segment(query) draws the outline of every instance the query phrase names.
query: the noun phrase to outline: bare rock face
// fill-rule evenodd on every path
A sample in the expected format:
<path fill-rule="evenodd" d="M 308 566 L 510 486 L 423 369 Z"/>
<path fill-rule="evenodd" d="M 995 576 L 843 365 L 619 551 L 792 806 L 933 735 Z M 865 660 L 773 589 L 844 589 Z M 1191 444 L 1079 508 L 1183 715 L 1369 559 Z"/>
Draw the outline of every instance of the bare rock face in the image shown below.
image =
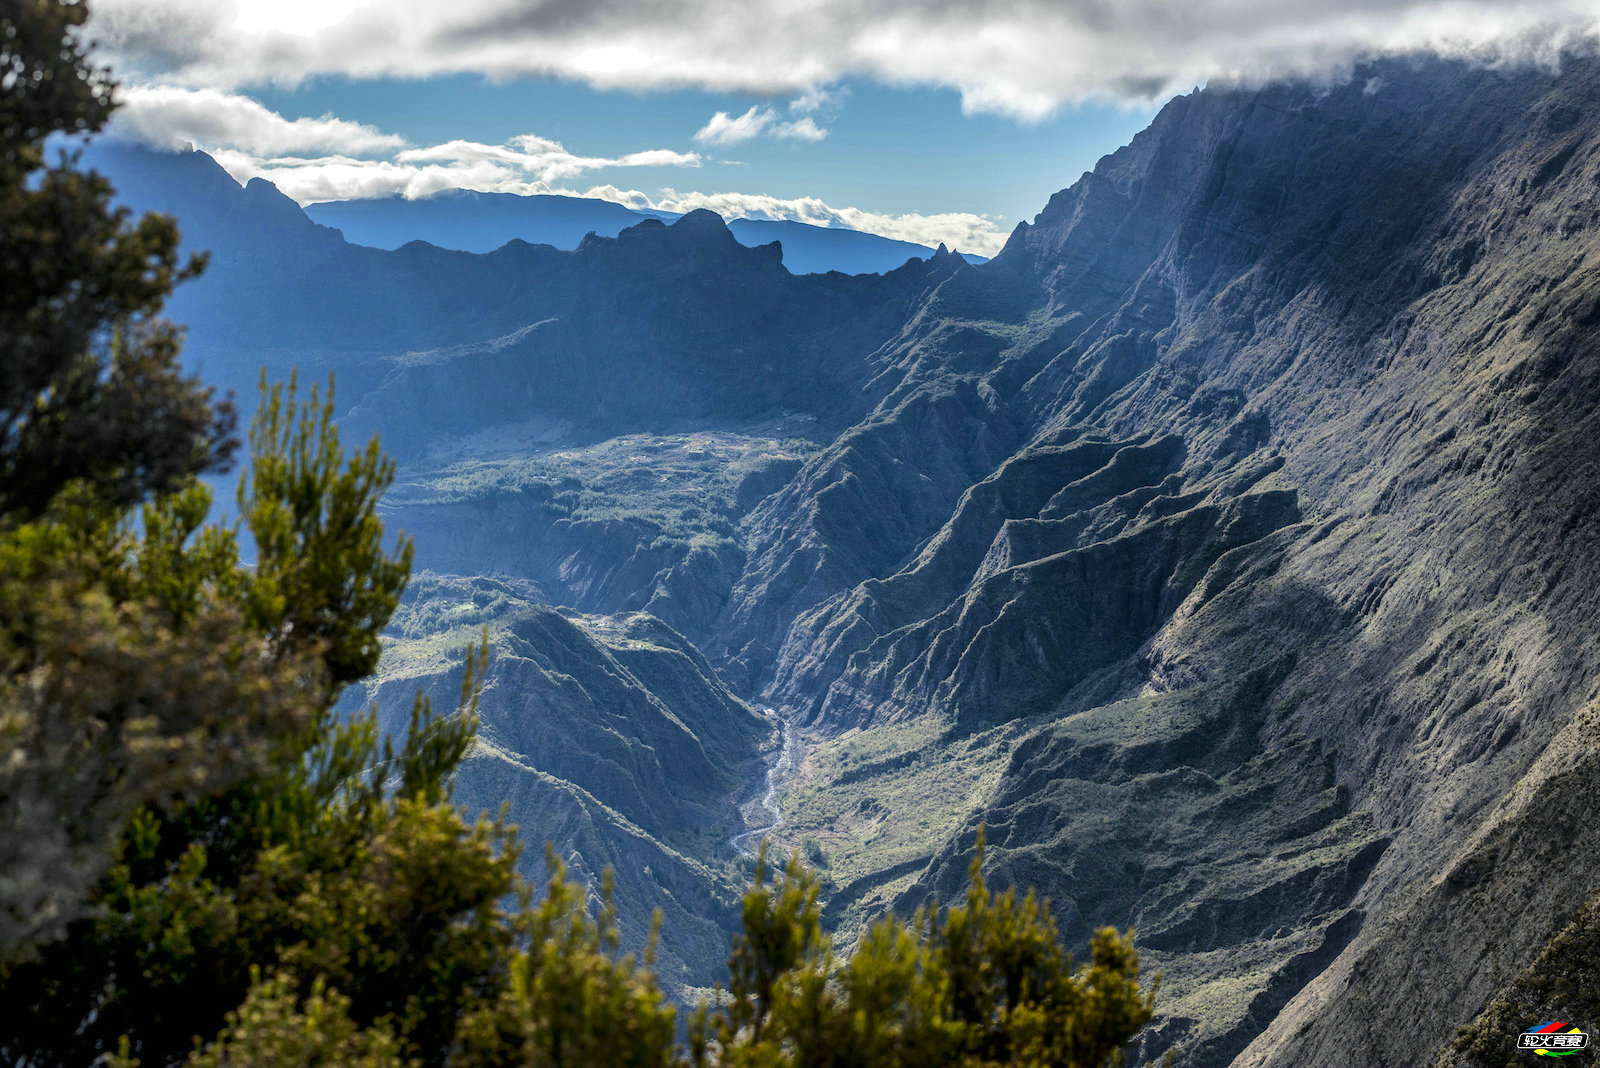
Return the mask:
<path fill-rule="evenodd" d="M 1476 71 L 1445 63 L 1383 63 L 1341 87 L 1198 93 L 1172 102 L 1145 133 L 1051 203 L 992 264 L 948 279 L 879 360 L 883 399 L 865 421 L 821 453 L 758 519 L 729 629 L 771 652 L 769 692 L 828 732 L 931 715 L 945 724 L 940 744 L 1015 719 L 1003 770 L 923 873 L 884 898 L 870 869 L 842 897 L 905 907 L 960 885 L 977 822 L 987 821 L 998 875 L 1049 891 L 1081 938 L 1094 923 L 1131 923 L 1168 979 L 1165 1017 L 1141 1048 L 1152 1059 L 1173 1046 L 1194 1064 L 1405 1063 L 1427 1058 L 1446 1036 L 1409 1025 L 1459 1003 L 1463 1023 L 1585 899 L 1595 839 L 1571 781 L 1550 776 L 1593 758 L 1597 544 L 1597 215 L 1600 67 L 1575 59 L 1561 73 Z M 1533 858 L 1558 812 L 1573 862 L 1540 867 Z M 794 621 L 776 642 L 751 623 L 776 601 Z M 865 796 L 901 781 L 888 764 L 854 781 Z"/>

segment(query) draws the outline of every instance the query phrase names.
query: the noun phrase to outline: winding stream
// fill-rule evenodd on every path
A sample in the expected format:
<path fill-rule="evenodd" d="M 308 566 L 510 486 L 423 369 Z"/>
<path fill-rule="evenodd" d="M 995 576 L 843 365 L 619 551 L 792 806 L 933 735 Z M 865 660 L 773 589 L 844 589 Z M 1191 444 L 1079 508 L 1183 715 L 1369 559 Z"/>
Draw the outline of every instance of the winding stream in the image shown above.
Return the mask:
<path fill-rule="evenodd" d="M 754 855 L 762 839 L 781 826 L 783 820 L 778 798 L 782 785 L 798 768 L 804 755 L 797 732 L 780 716 L 769 708 L 761 708 L 763 712 L 777 720 L 781 731 L 781 746 L 776 758 L 767 769 L 765 791 L 760 797 L 742 806 L 747 824 L 753 818 L 768 819 L 764 825 L 754 827 L 733 836 L 729 842 L 738 852 Z"/>

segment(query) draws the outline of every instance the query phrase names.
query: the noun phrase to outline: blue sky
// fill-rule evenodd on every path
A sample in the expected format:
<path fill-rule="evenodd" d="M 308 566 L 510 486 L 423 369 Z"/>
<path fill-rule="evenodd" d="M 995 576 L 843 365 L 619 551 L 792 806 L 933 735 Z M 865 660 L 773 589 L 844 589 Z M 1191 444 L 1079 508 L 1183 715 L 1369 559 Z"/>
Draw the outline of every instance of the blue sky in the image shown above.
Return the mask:
<path fill-rule="evenodd" d="M 1318 0 L 446 0 L 91 0 L 90 34 L 123 83 L 118 133 L 160 145 L 193 144 L 212 153 L 237 179 L 264 176 L 301 202 L 389 195 L 421 196 L 450 187 L 599 196 L 634 206 L 801 220 L 992 255 L 1015 225 L 1142 128 L 1169 95 L 1218 80 L 1249 84 L 1283 77 L 1338 81 L 1362 58 L 1421 50 L 1491 62 L 1556 62 L 1562 49 L 1600 30 L 1600 0 L 1360 0 L 1333 6 Z"/>
<path fill-rule="evenodd" d="M 1153 104 L 1100 101 L 1066 105 L 1048 119 L 1030 121 L 989 113 L 964 116 L 958 91 L 946 88 L 893 88 L 862 81 L 829 87 L 837 99 L 819 125 L 828 135 L 816 141 L 765 136 L 721 146 L 693 140 L 717 111 L 735 117 L 769 107 L 786 115 L 789 96 L 697 90 L 598 90 L 577 82 L 546 78 L 523 78 L 497 83 L 476 75 L 452 75 L 423 80 L 318 78 L 295 88 L 259 88 L 250 95 L 287 118 L 333 114 L 401 135 L 414 144 L 442 143 L 455 138 L 500 145 L 521 134 L 538 133 L 580 154 L 615 158 L 646 145 L 700 154 L 703 160 L 691 171 L 673 167 L 601 168 L 591 178 L 644 190 L 702 188 L 708 192 L 755 191 L 782 199 L 809 197 L 884 214 L 965 212 L 994 217 L 1008 231 L 1017 221 L 1033 218 L 1048 198 L 1148 124 L 1156 109 Z"/>

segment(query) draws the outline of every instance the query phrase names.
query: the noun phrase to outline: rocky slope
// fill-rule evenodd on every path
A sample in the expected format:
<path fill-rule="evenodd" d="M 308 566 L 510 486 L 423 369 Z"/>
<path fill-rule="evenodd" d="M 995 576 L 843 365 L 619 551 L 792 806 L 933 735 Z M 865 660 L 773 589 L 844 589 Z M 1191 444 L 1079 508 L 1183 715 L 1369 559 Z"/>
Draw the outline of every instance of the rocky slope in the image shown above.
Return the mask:
<path fill-rule="evenodd" d="M 727 840 L 744 829 L 737 810 L 761 768 L 761 751 L 772 746 L 772 725 L 729 691 L 689 641 L 647 613 L 594 617 L 549 607 L 541 591 L 525 582 L 422 574 L 415 577 L 393 622 L 380 673 L 345 698 L 350 707 L 376 706 L 386 730 L 403 730 L 415 693 L 424 692 L 440 710 L 455 706 L 466 648 L 487 630 L 493 651 L 482 691 L 479 739 L 458 776 L 457 798 L 472 810 L 498 811 L 503 804 L 525 835 L 524 869 L 535 878 L 542 874 L 546 845 L 577 875 L 598 889 L 605 868 L 615 871 L 614 902 L 628 921 L 623 933 L 631 951 L 645 949 L 652 912 L 661 910 L 665 923 L 658 951 L 658 974 L 678 994 L 716 974 L 729 933 L 735 925 L 743 871 L 728 863 Z"/>
<path fill-rule="evenodd" d="M 344 293 L 345 322 L 313 341 L 295 324 L 253 339 L 354 372 L 350 427 L 378 430 L 408 462 L 390 511 L 435 570 L 539 582 L 546 598 L 596 615 L 650 609 L 683 636 L 647 642 L 710 666 L 665 705 L 703 707 L 717 687 L 777 706 L 809 748 L 783 786 L 781 844 L 808 846 L 828 866 L 830 918 L 847 938 L 870 913 L 956 892 L 982 821 L 996 875 L 1047 892 L 1075 944 L 1098 924 L 1133 925 L 1166 993 L 1138 1054 L 1198 1065 L 1422 1063 L 1528 966 L 1596 886 L 1591 764 L 1600 745 L 1600 644 L 1593 641 L 1600 576 L 1600 60 L 1569 57 L 1562 70 L 1485 70 L 1434 60 L 1384 62 L 1336 85 L 1204 90 L 1172 101 L 1145 132 L 1051 202 L 987 265 L 942 254 L 879 277 L 794 276 L 705 217 L 637 228 L 566 254 L 525 246 L 478 258 L 430 250 L 305 252 L 327 239 L 301 218 L 296 287 Z M 540 795 L 536 818 L 635 873 L 659 864 L 631 828 L 709 870 L 727 846 L 636 823 L 614 772 L 561 763 L 572 725 L 505 732 L 530 771 L 488 758 L 462 782 L 471 800 Z M 547 611 L 515 655 L 600 662 Z M 561 690 L 554 660 L 493 689 L 505 710 Z M 614 726 L 612 701 L 654 727 L 642 698 L 608 693 L 602 703 L 565 703 L 567 720 Z M 215 360 L 235 359 L 224 302 L 196 337 Z M 712 764 L 751 767 L 760 721 L 724 713 L 755 731 Z M 694 825 L 708 800 L 674 796 L 668 822 Z M 541 774 L 585 790 L 618 819 L 544 784 Z M 703 966 L 708 943 L 675 951 Z"/>
<path fill-rule="evenodd" d="M 1575 60 L 1563 74 L 1471 71 L 1443 64 L 1384 65 L 1341 87 L 1200 93 L 1172 102 L 1146 133 L 1053 203 L 949 301 L 949 310 L 903 342 L 892 390 L 862 433 L 917 436 L 889 413 L 958 406 L 971 460 L 993 441 L 1028 442 L 959 493 L 966 471 L 929 446 L 881 450 L 841 440 L 799 474 L 825 484 L 774 507 L 750 554 L 777 576 L 803 556 L 768 550 L 803 529 L 828 542 L 830 493 L 867 485 L 888 522 L 858 539 L 884 554 L 815 551 L 784 591 L 795 619 L 770 662 L 774 691 L 833 732 L 914 714 L 944 717 L 941 742 L 1021 713 L 1000 772 L 957 834 L 888 898 L 903 907 L 959 884 L 975 823 L 986 820 L 1000 872 L 1050 890 L 1077 937 L 1097 922 L 1133 923 L 1169 979 L 1165 1021 L 1146 1038 L 1147 1055 L 1175 1042 L 1189 1063 L 1349 1063 L 1402 1063 L 1429 1056 L 1440 1037 L 1406 1024 L 1460 1003 L 1468 1016 L 1592 889 L 1587 864 L 1535 865 L 1540 840 L 1564 825 L 1565 848 L 1592 855 L 1577 780 L 1549 777 L 1593 755 L 1596 494 L 1594 304 L 1597 67 Z M 1060 347 L 1051 354 L 986 322 L 1025 288 L 1032 300 L 1009 320 Z M 760 570 L 743 578 L 745 615 L 759 619 L 773 583 Z M 955 349 L 941 342 L 960 322 L 983 335 Z"/>

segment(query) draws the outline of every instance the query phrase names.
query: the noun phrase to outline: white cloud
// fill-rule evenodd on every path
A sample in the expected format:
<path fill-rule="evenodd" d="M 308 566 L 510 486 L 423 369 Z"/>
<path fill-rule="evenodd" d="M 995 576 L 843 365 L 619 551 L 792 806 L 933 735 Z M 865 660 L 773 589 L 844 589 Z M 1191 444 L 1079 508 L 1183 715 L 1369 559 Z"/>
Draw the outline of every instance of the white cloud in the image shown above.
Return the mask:
<path fill-rule="evenodd" d="M 520 135 L 506 145 L 492 145 L 456 139 L 443 144 L 400 151 L 392 158 L 397 164 L 458 163 L 499 164 L 547 182 L 573 177 L 588 171 L 612 167 L 665 166 L 698 166 L 702 158 L 696 153 L 686 153 L 663 149 L 654 149 L 630 153 L 615 158 L 578 156 L 566 150 L 561 143 L 533 135 Z"/>
<path fill-rule="evenodd" d="M 780 198 L 763 194 L 682 192 L 665 188 L 654 198 L 641 191 L 604 183 L 579 190 L 559 186 L 506 162 L 485 158 L 462 158 L 404 162 L 335 156 L 310 158 L 292 157 L 264 160 L 236 150 L 219 150 L 211 154 L 240 183 L 259 176 L 274 183 L 282 192 L 301 203 L 394 196 L 417 198 L 456 188 L 523 195 L 556 194 L 609 200 L 633 209 L 686 213 L 703 207 L 728 219 L 747 218 L 796 221 L 824 227 L 844 227 L 933 247 L 943 243 L 953 249 L 990 256 L 999 251 L 1008 235 L 992 218 L 969 213 L 893 214 L 871 212 L 852 207 L 836 208 L 817 198 Z"/>
<path fill-rule="evenodd" d="M 653 167 L 662 166 L 699 166 L 702 157 L 697 153 L 686 153 L 665 149 L 652 149 L 628 153 L 613 160 L 595 161 L 586 157 L 585 162 L 596 162 L 597 166 Z"/>
<path fill-rule="evenodd" d="M 265 155 L 338 151 L 360 154 L 395 150 L 405 145 L 404 139 L 363 124 L 323 115 L 319 118 L 287 119 L 246 97 L 210 89 L 195 90 L 169 86 L 124 87 L 119 94 L 122 104 L 114 119 L 114 130 L 128 137 L 165 147 L 179 147 L 189 142 Z"/>
<path fill-rule="evenodd" d="M 752 139 L 761 134 L 775 118 L 775 113 L 772 109 L 753 106 L 736 118 L 723 111 L 716 112 L 703 128 L 694 133 L 694 140 L 703 143 L 723 145 L 734 144 Z"/>
<path fill-rule="evenodd" d="M 654 204 L 646 194 L 637 190 L 623 190 L 613 185 L 600 185 L 592 187 L 578 195 L 611 201 L 636 210 L 648 210 L 654 208 Z"/>
<path fill-rule="evenodd" d="M 792 114 L 811 115 L 825 110 L 832 113 L 849 93 L 848 87 L 841 86 L 833 88 L 818 86 L 808 88 L 798 97 L 789 102 L 788 109 Z"/>
<path fill-rule="evenodd" d="M 532 134 L 524 134 L 512 137 L 509 143 L 526 153 L 558 152 L 563 150 L 562 143 Z"/>
<path fill-rule="evenodd" d="M 967 109 L 1041 118 L 1065 101 L 1092 96 L 1150 99 L 1213 79 L 1248 80 L 1340 70 L 1359 57 L 1418 50 L 1493 59 L 1550 59 L 1561 46 L 1600 29 L 1600 0 L 1362 0 L 1340 5 L 1318 0 L 1058 0 L 735 0 L 541 0 L 385 0 L 296 0 L 292 3 L 224 3 L 217 0 L 97 0 L 91 28 L 123 74 L 215 87 L 292 82 L 319 74 L 425 76 L 462 71 L 497 77 L 555 74 L 603 87 L 658 88 L 696 86 L 720 90 L 802 93 L 850 77 L 957 89 Z"/>
<path fill-rule="evenodd" d="M 505 146 L 497 146 L 457 139 L 442 144 L 406 150 L 395 154 L 395 161 L 403 163 L 421 163 L 447 161 L 467 161 L 515 164 L 522 160 L 530 158 L 530 154 Z"/>
<path fill-rule="evenodd" d="M 287 119 L 255 101 L 210 89 L 193 90 L 173 87 L 137 87 L 122 91 L 124 105 L 116 114 L 110 134 L 170 149 L 191 143 L 213 155 L 239 181 L 264 176 L 300 203 L 394 195 L 425 196 L 449 187 L 531 194 L 551 191 L 551 183 L 608 168 L 665 167 L 699 167 L 700 154 L 660 148 L 632 152 L 615 157 L 583 156 L 569 151 L 560 142 L 533 134 L 519 135 L 502 146 L 458 139 L 436 145 L 407 147 L 403 138 L 329 115 L 316 119 Z"/>
<path fill-rule="evenodd" d="M 699 167 L 701 155 L 657 147 L 610 157 L 578 155 L 552 139 L 528 132 L 499 145 L 459 139 L 433 145 L 411 146 L 396 135 L 335 117 L 289 119 L 245 97 L 213 89 L 149 86 L 125 89 L 113 133 L 168 148 L 190 142 L 207 151 L 239 182 L 262 176 L 300 204 L 399 195 L 413 199 L 456 188 L 530 195 L 551 193 L 607 199 L 635 209 L 679 212 L 708 208 L 730 219 L 744 217 L 795 221 L 860 230 L 932 246 L 942 242 L 954 248 L 984 254 L 997 252 L 1006 236 L 992 219 L 968 213 L 888 214 L 832 206 L 816 198 L 786 199 L 760 194 L 661 191 L 657 197 L 611 184 L 596 184 L 581 192 L 555 184 L 609 168 Z M 786 122 L 775 107 L 756 107 L 736 119 L 721 115 L 727 125 L 754 129 L 750 134 L 816 140 L 827 134 L 812 116 L 831 114 L 840 95 L 819 90 L 791 101 Z"/>
<path fill-rule="evenodd" d="M 808 115 L 798 120 L 779 124 L 771 128 L 771 136 L 783 139 L 793 139 L 809 141 L 819 141 L 827 137 L 827 130 L 822 128 Z"/>
<path fill-rule="evenodd" d="M 344 155 L 316 157 L 262 157 L 234 150 L 219 150 L 211 153 L 238 181 L 263 176 L 294 200 L 304 203 L 398 195 L 415 198 L 454 188 L 528 195 L 570 191 L 557 189 L 553 183 L 593 170 L 630 166 L 698 165 L 698 156 L 658 149 L 617 158 L 579 157 L 563 153 L 529 155 L 470 142 L 452 142 L 445 145 L 404 151 L 386 159 L 360 159 Z"/>
<path fill-rule="evenodd" d="M 242 182 L 261 176 L 293 199 L 303 204 L 334 200 L 362 199 L 398 195 L 413 199 L 456 188 L 536 194 L 551 191 L 547 183 L 526 176 L 512 167 L 483 160 L 454 161 L 445 163 L 405 163 L 338 156 L 310 158 L 289 157 L 264 159 L 238 151 L 222 150 L 211 153 L 234 178 Z"/>
<path fill-rule="evenodd" d="M 852 207 L 836 208 L 817 198 L 785 199 L 762 194 L 679 192 L 667 188 L 650 205 L 658 209 L 682 213 L 701 208 L 712 210 L 727 219 L 746 218 L 796 221 L 824 227 L 842 227 L 930 246 L 942 243 L 953 249 L 992 257 L 1002 247 L 1008 235 L 992 218 L 971 213 L 907 214 L 875 213 Z"/>
<path fill-rule="evenodd" d="M 753 106 L 736 118 L 720 110 L 693 136 L 697 142 L 718 145 L 729 145 L 748 141 L 764 134 L 775 138 L 818 142 L 827 136 L 827 130 L 819 125 L 813 116 L 821 113 L 834 114 L 845 90 L 830 91 L 823 88 L 812 88 L 788 103 L 788 112 L 802 117 L 780 123 L 778 111 L 772 107 Z"/>

